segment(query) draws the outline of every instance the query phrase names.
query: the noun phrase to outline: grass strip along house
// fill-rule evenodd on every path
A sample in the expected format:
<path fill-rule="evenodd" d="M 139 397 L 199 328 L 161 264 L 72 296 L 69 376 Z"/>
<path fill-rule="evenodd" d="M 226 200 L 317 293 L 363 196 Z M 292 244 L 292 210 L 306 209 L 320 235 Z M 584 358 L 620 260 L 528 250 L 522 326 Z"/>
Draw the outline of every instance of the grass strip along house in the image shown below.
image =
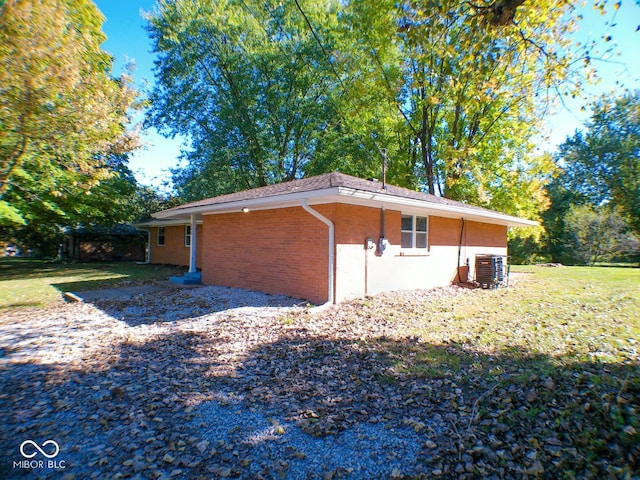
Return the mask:
<path fill-rule="evenodd" d="M 249 289 L 301 298 L 317 304 L 331 303 L 386 291 L 436 287 L 473 279 L 476 255 L 507 255 L 507 227 L 538 225 L 533 221 L 407 189 L 333 172 L 317 176 L 201 200 L 156 213 L 153 220 L 139 225 L 149 230 L 149 262 L 163 264 L 189 265 L 189 272 L 182 281 Z"/>

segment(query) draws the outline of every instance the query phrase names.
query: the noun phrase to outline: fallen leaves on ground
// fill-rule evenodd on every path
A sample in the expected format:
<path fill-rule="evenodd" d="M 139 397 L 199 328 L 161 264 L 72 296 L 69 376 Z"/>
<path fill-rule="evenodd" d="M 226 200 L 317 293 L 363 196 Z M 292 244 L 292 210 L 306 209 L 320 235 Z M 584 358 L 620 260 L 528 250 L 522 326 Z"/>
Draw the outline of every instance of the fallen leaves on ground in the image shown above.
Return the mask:
<path fill-rule="evenodd" d="M 69 459 L 67 469 L 78 478 L 288 478 L 289 463 L 305 459 L 305 454 L 293 447 L 286 449 L 286 458 L 255 458 L 250 443 L 205 439 L 196 408 L 206 402 L 259 411 L 271 420 L 270 441 L 286 436 L 289 423 L 313 437 L 332 437 L 361 424 L 407 429 L 420 436 L 421 448 L 414 461 L 391 471 L 390 478 L 630 478 L 640 470 L 639 422 L 640 376 L 636 356 L 616 363 L 591 362 L 566 353 L 555 355 L 514 348 L 488 348 L 469 331 L 436 340 L 424 334 L 433 319 L 423 316 L 427 307 L 487 295 L 482 291 L 451 287 L 438 290 L 389 295 L 352 301 L 317 314 L 298 309 L 268 314 L 226 312 L 204 315 L 214 300 L 177 293 L 136 298 L 97 306 L 79 304 L 14 312 L 2 318 L 0 415 L 5 419 L 0 447 L 18 461 L 17 446 L 24 439 L 55 439 Z M 353 469 L 346 466 L 317 472 L 317 478 L 353 478 Z M 0 466 L 2 477 L 17 473 L 7 463 Z M 58 472 L 40 471 L 39 475 L 53 478 Z"/>

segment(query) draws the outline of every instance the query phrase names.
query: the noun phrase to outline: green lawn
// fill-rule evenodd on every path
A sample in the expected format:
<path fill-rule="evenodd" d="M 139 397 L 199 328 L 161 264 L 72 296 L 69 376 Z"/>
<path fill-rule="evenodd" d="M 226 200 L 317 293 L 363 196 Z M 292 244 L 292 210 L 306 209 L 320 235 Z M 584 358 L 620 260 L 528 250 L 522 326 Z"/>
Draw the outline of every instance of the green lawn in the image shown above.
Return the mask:
<path fill-rule="evenodd" d="M 264 392 L 266 402 L 291 402 L 292 389 L 302 403 L 317 399 L 316 435 L 332 433 L 335 423 L 378 415 L 404 416 L 403 422 L 431 438 L 421 459 L 427 471 L 438 472 L 442 478 L 457 478 L 458 469 L 474 472 L 466 478 L 484 478 L 488 472 L 502 472 L 499 478 L 637 478 L 640 462 L 640 269 L 617 267 L 548 267 L 514 266 L 511 286 L 494 290 L 468 289 L 439 289 L 427 292 L 400 292 L 353 300 L 322 312 L 301 311 L 281 317 L 291 335 L 267 340 L 254 351 L 246 351 L 244 375 L 223 381 L 239 381 L 240 391 Z M 17 260 L 0 260 L 0 309 L 61 303 L 61 292 L 124 283 L 142 283 L 171 275 L 174 269 L 128 263 L 70 264 Z M 449 427 L 444 433 L 429 430 L 428 419 L 437 414 L 445 418 Z M 164 355 L 173 362 L 180 354 L 173 333 Z M 202 364 L 216 360 L 208 346 Z M 255 388 L 256 378 L 265 382 L 263 388 Z M 202 385 L 209 385 L 210 377 L 202 377 Z M 363 395 L 362 382 L 367 382 L 367 395 Z M 261 393 L 255 393 L 252 401 L 259 401 Z M 156 348 L 142 350 L 157 355 Z"/>
<path fill-rule="evenodd" d="M 640 268 L 559 267 L 517 266 L 512 269 L 514 277 L 511 288 L 479 291 L 477 295 L 463 295 L 453 299 L 445 298 L 428 306 L 430 320 L 422 331 L 414 332 L 431 341 L 442 341 L 473 345 L 477 348 L 545 355 L 553 357 L 577 357 L 581 360 L 614 362 L 626 358 L 639 347 L 640 333 Z"/>
<path fill-rule="evenodd" d="M 523 476 L 554 478 L 635 478 L 640 466 L 640 269 L 613 267 L 563 267 L 520 266 L 512 268 L 513 280 L 509 288 L 442 291 L 424 295 L 405 293 L 382 295 L 348 302 L 337 311 L 336 323 L 394 325 L 394 333 L 361 338 L 360 348 L 373 353 L 388 366 L 379 373 L 379 381 L 398 388 L 425 382 L 433 387 L 429 404 L 439 412 L 457 413 L 458 436 L 467 451 L 475 449 L 479 438 L 486 444 L 494 443 L 499 458 L 489 461 L 495 468 L 510 467 L 509 462 L 521 455 L 527 458 L 516 460 L 529 466 Z"/>
<path fill-rule="evenodd" d="M 402 295 L 356 301 L 356 315 L 373 322 L 393 319 L 401 336 L 419 339 L 413 355 L 406 356 L 406 345 L 402 345 L 402 355 L 397 356 L 397 368 L 412 374 L 423 372 L 432 375 L 455 374 L 466 367 L 478 368 L 486 373 L 495 374 L 486 362 L 493 363 L 497 357 L 515 362 L 522 360 L 530 362 L 538 357 L 550 370 L 566 363 L 584 362 L 597 363 L 615 363 L 637 361 L 640 347 L 640 269 L 616 267 L 566 267 L 514 266 L 512 270 L 512 283 L 510 287 L 493 290 L 477 290 L 417 299 Z"/>
<path fill-rule="evenodd" d="M 63 292 L 72 291 L 89 290 L 99 288 L 149 283 L 155 280 L 166 280 L 169 276 L 179 274 L 185 270 L 174 267 L 151 265 L 139 265 L 134 262 L 82 263 L 63 263 L 32 259 L 6 258 L 0 260 L 0 310 L 9 308 L 49 306 L 63 301 Z"/>

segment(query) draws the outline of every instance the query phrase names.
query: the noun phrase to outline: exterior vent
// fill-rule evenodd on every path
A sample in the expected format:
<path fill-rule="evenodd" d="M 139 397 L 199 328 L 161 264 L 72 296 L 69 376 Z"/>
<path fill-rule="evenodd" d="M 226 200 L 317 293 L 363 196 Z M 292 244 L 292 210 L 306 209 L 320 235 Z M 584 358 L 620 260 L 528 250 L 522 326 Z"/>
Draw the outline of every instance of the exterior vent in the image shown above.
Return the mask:
<path fill-rule="evenodd" d="M 475 279 L 476 283 L 483 288 L 497 288 L 500 286 L 508 286 L 509 268 L 506 256 L 498 255 L 476 255 L 475 264 Z"/>

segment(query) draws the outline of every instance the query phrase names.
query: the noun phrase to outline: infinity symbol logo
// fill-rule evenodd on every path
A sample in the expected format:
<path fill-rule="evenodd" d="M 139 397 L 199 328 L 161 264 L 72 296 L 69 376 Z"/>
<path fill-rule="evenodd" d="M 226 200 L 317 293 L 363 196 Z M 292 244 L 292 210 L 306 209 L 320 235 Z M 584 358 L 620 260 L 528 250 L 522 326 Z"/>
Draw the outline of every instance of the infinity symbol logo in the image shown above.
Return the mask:
<path fill-rule="evenodd" d="M 20 452 L 22 456 L 28 459 L 32 458 L 37 455 L 37 452 L 40 452 L 45 457 L 50 459 L 56 457 L 60 451 L 59 446 L 54 440 L 48 440 L 43 443 L 41 448 L 37 443 L 32 440 L 25 440 L 20 446 Z M 37 450 L 29 454 L 25 453 L 25 445 L 30 444 Z M 54 449 L 52 454 L 49 454 L 42 449 L 48 445 L 53 445 Z"/>

